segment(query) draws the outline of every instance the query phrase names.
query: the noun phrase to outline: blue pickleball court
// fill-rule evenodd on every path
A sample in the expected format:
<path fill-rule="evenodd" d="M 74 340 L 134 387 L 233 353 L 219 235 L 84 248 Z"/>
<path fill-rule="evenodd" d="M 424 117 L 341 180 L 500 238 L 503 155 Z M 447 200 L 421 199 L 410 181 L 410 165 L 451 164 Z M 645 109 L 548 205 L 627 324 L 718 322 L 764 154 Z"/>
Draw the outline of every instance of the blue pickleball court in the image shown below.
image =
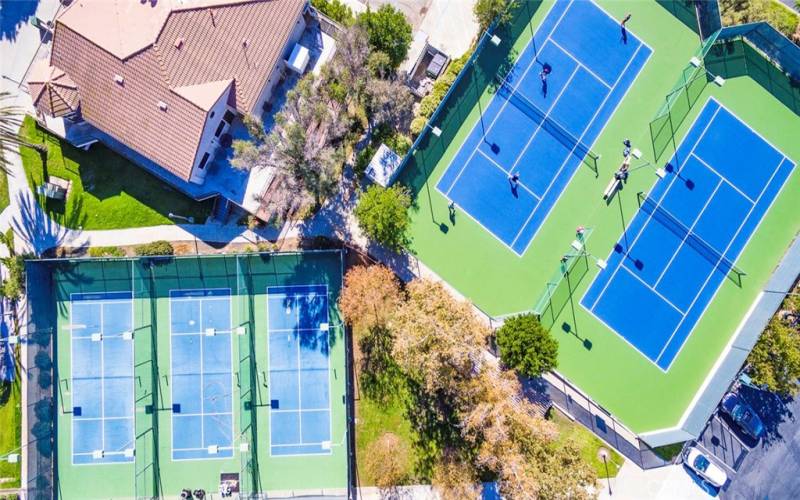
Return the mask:
<path fill-rule="evenodd" d="M 709 99 L 666 167 L 667 176 L 657 182 L 648 195 L 640 196 L 640 208 L 609 257 L 607 268 L 598 275 L 580 303 L 594 315 L 664 371 L 668 369 L 716 293 L 727 278 L 737 285 L 746 278 L 746 270 L 737 269 L 735 263 L 794 168 L 794 163 L 714 99 Z"/>
<path fill-rule="evenodd" d="M 231 314 L 231 298 L 229 289 L 170 290 L 170 324 L 172 419 L 172 460 L 229 458 L 233 456 L 233 397 Z"/>
<path fill-rule="evenodd" d="M 328 297 L 326 284 L 268 287 L 269 363 L 270 423 L 270 451 L 273 456 L 320 454 L 329 454 L 331 449 L 331 422 Z"/>
<path fill-rule="evenodd" d="M 589 153 L 589 147 L 595 141 L 650 56 L 652 50 L 628 30 L 624 40 L 619 22 L 592 1 L 557 1 L 506 76 L 500 76 L 502 83 L 437 184 L 438 190 L 518 255 L 523 254 L 562 192 Z M 512 172 L 520 174 L 520 182 L 516 187 L 508 180 Z M 552 71 L 543 83 L 540 74 L 546 64 Z"/>
<path fill-rule="evenodd" d="M 134 462 L 134 366 L 132 326 L 133 320 L 132 295 L 129 291 L 91 294 L 76 293 L 71 295 L 70 312 L 72 424 L 72 464 L 86 464 Z"/>

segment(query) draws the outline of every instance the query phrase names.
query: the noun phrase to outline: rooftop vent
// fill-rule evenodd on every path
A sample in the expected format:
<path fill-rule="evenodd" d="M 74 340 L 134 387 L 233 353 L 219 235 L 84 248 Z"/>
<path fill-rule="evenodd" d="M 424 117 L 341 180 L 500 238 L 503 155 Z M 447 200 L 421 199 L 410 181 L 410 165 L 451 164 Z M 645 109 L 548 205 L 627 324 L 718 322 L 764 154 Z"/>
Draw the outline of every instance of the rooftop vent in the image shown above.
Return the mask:
<path fill-rule="evenodd" d="M 242 46 L 245 48 L 247 48 L 249 44 L 248 38 L 247 40 L 246 38 L 242 40 Z"/>
<path fill-rule="evenodd" d="M 182 37 L 178 37 L 177 39 L 176 37 L 174 44 L 175 48 L 180 49 L 181 49 L 184 44 L 184 38 Z"/>
<path fill-rule="evenodd" d="M 114 80 L 117 84 L 122 85 L 124 84 L 124 78 L 122 75 L 116 74 L 114 76 Z"/>
<path fill-rule="evenodd" d="M 167 111 L 168 107 L 166 102 L 162 101 L 158 101 L 158 105 L 159 109 L 163 111 Z"/>

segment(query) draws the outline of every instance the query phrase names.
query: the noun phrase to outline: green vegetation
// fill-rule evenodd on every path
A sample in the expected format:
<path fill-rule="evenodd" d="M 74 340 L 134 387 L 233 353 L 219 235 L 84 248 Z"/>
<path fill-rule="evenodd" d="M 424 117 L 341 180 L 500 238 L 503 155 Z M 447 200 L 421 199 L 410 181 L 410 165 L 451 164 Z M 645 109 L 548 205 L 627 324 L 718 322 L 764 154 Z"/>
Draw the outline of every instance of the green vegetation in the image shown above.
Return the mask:
<path fill-rule="evenodd" d="M 197 221 L 204 222 L 212 208 L 212 201 L 196 202 L 170 187 L 163 181 L 151 175 L 141 168 L 100 144 L 96 144 L 87 152 L 73 147 L 37 126 L 32 117 L 25 117 L 20 134 L 30 143 L 47 145 L 47 153 L 25 147 L 21 148 L 22 162 L 30 185 L 33 190 L 47 181 L 49 175 L 72 181 L 66 201 L 47 199 L 40 195 L 39 202 L 56 222 L 73 229 L 111 229 L 176 224 L 167 216 L 171 212 L 193 217 Z"/>
<path fill-rule="evenodd" d="M 10 463 L 4 458 L 10 453 L 20 453 L 21 441 L 21 397 L 19 380 L 12 382 L 3 382 L 0 386 L 0 429 L 4 429 L 0 434 L 0 479 L 10 478 L 11 480 L 0 483 L 1 488 L 15 488 L 20 486 L 20 463 Z"/>
<path fill-rule="evenodd" d="M 497 343 L 499 347 L 502 361 L 509 367 L 528 377 L 536 377 L 557 367 L 558 342 L 533 314 L 521 314 L 507 319 L 497 333 Z"/>
<path fill-rule="evenodd" d="M 783 306 L 776 316 L 772 319 L 749 355 L 746 363 L 748 372 L 751 376 L 754 383 L 765 386 L 769 390 L 778 394 L 783 397 L 793 397 L 800 394 L 800 300 L 797 295 L 791 295 L 784 301 Z M 799 292 L 800 288 L 795 288 L 794 293 Z"/>
<path fill-rule="evenodd" d="M 339 0 L 311 0 L 312 6 L 334 21 L 345 26 L 351 25 L 355 20 L 352 10 L 346 5 Z"/>
<path fill-rule="evenodd" d="M 412 38 L 412 29 L 404 14 L 389 4 L 384 4 L 375 11 L 369 9 L 358 16 L 356 20 L 357 24 L 366 30 L 370 45 L 374 50 L 385 53 L 389 58 L 392 67 L 397 68 L 406 57 Z"/>
<path fill-rule="evenodd" d="M 10 204 L 10 196 L 8 182 L 8 175 L 5 169 L 0 168 L 0 213 Z"/>
<path fill-rule="evenodd" d="M 569 419 L 558 410 L 553 407 L 547 418 L 556 425 L 559 431 L 559 436 L 557 441 L 559 445 L 572 441 L 580 451 L 580 456 L 594 468 L 598 478 L 615 477 L 625 461 L 618 453 L 580 424 Z M 609 451 L 608 461 L 608 475 L 603 461 L 598 454 L 601 447 Z"/>
<path fill-rule="evenodd" d="M 477 22 L 480 26 L 481 31 L 487 29 L 496 18 L 500 25 L 511 20 L 511 11 L 515 3 L 515 0 L 477 0 L 473 7 L 473 13 Z"/>
<path fill-rule="evenodd" d="M 174 255 L 174 249 L 170 242 L 160 240 L 139 245 L 134 248 L 136 255 L 143 256 Z"/>
<path fill-rule="evenodd" d="M 666 461 L 671 461 L 680 454 L 684 446 L 685 442 L 681 442 L 654 448 L 651 449 L 655 454 L 661 458 Z"/>
<path fill-rule="evenodd" d="M 88 253 L 90 257 L 124 257 L 125 255 L 124 251 L 120 248 L 115 246 L 102 246 L 98 247 L 90 247 Z"/>
<path fill-rule="evenodd" d="M 377 185 L 371 185 L 361 196 L 355 209 L 355 215 L 359 226 L 369 238 L 393 250 L 400 250 L 407 242 L 406 232 L 410 221 L 408 210 L 411 204 L 411 199 L 407 189 L 402 186 L 394 186 L 387 188 Z"/>
<path fill-rule="evenodd" d="M 800 15 L 776 0 L 719 0 L 723 24 L 727 26 L 762 21 L 766 21 L 789 38 L 800 34 Z"/>
<path fill-rule="evenodd" d="M 459 58 L 451 61 L 444 73 L 438 77 L 433 86 L 431 93 L 424 97 L 421 101 L 417 111 L 417 114 L 411 124 L 411 130 L 412 134 L 417 135 L 422 132 L 427 122 L 441 102 L 444 97 L 454 83 L 458 74 L 464 67 L 466 63 L 472 55 L 472 51 L 470 50 Z"/>

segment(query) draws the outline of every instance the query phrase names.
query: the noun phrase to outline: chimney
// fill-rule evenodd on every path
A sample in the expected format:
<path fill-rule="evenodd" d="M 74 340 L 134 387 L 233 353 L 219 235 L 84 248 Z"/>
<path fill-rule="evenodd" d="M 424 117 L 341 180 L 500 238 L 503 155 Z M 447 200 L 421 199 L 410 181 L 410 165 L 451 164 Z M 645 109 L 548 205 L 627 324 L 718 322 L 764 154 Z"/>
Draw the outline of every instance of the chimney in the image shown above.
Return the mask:
<path fill-rule="evenodd" d="M 184 38 L 182 37 L 178 37 L 177 39 L 176 37 L 174 44 L 175 48 L 180 49 L 181 49 L 184 44 Z"/>
<path fill-rule="evenodd" d="M 168 108 L 167 103 L 163 101 L 158 101 L 157 106 L 158 104 L 159 109 L 166 112 Z"/>

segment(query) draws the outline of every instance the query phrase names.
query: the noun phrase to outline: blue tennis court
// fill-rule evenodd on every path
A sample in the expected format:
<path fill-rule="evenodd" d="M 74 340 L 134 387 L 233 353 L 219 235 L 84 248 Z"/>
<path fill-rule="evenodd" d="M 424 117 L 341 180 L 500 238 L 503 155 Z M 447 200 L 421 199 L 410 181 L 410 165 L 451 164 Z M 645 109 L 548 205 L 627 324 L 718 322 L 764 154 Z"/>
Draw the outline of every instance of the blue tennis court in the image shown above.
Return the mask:
<path fill-rule="evenodd" d="M 224 458 L 233 457 L 233 398 L 231 315 L 230 289 L 202 289 L 198 290 L 170 290 L 172 429 L 172 456 L 173 460 Z"/>
<path fill-rule="evenodd" d="M 552 8 L 495 93 L 479 119 L 437 184 L 437 189 L 518 255 L 523 254 L 571 178 L 590 154 L 590 148 L 653 51 L 628 30 L 623 41 L 620 23 L 591 1 L 558 1 Z M 519 183 L 515 186 L 508 180 L 512 172 L 519 175 Z M 552 69 L 543 82 L 541 74 L 545 66 Z"/>
<path fill-rule="evenodd" d="M 600 272 L 581 301 L 582 305 L 660 368 L 667 370 L 725 279 L 747 279 L 735 266 L 736 261 L 794 168 L 794 163 L 714 99 L 710 99 L 703 108 L 673 157 L 666 166 L 667 176 L 657 182 L 646 197 L 640 198 L 641 207 L 612 252 L 606 269 Z"/>
<path fill-rule="evenodd" d="M 269 362 L 270 422 L 271 455 L 285 455 L 329 454 L 331 445 L 331 418 L 328 319 L 328 298 L 326 285 L 268 287 Z"/>
<path fill-rule="evenodd" d="M 133 318 L 132 295 L 129 291 L 99 294 L 72 294 L 70 304 L 72 403 L 72 464 L 86 464 L 132 462 L 134 458 L 134 368 L 132 322 Z"/>

